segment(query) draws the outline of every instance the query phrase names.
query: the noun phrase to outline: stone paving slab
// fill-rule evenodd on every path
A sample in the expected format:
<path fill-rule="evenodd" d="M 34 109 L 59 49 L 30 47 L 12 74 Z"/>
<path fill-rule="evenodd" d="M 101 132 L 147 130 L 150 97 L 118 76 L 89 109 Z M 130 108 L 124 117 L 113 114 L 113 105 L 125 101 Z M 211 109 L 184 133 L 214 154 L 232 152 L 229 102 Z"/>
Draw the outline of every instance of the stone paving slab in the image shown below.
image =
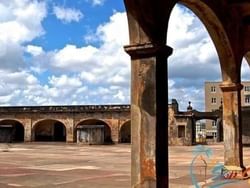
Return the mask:
<path fill-rule="evenodd" d="M 33 187 L 38 188 L 57 188 L 61 187 L 66 188 L 102 187 L 113 188 L 118 187 L 125 188 L 130 187 L 130 145 L 91 146 L 85 146 L 74 144 L 48 143 L 26 143 L 22 144 L 13 144 L 9 145 L 8 151 L 2 151 L 7 149 L 5 144 L 0 144 L 0 188 L 18 187 L 25 188 Z"/>

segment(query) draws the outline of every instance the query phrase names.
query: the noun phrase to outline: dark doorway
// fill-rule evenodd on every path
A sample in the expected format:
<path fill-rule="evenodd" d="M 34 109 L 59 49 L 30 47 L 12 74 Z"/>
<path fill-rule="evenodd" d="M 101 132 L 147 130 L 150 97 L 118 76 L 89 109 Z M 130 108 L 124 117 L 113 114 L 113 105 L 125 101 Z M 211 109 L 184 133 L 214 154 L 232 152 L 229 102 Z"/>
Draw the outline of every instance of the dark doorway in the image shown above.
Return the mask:
<path fill-rule="evenodd" d="M 120 131 L 120 143 L 131 143 L 131 122 L 129 121 L 125 123 L 124 123 L 121 128 Z"/>
<path fill-rule="evenodd" d="M 24 128 L 22 124 L 15 120 L 4 120 L 0 122 L 0 142 L 6 143 L 17 142 L 24 142 Z"/>
<path fill-rule="evenodd" d="M 23 126 L 19 123 L 17 123 L 16 125 L 15 123 L 14 130 L 14 136 L 13 141 L 16 142 L 23 142 L 24 140 L 24 130 Z"/>
<path fill-rule="evenodd" d="M 60 123 L 56 122 L 54 125 L 54 141 L 66 141 L 65 127 Z"/>
<path fill-rule="evenodd" d="M 185 126 L 178 126 L 178 138 L 185 138 Z"/>
<path fill-rule="evenodd" d="M 44 141 L 49 142 L 53 141 L 64 142 L 66 141 L 66 129 L 64 125 L 60 122 L 55 120 L 44 120 L 42 121 L 37 123 L 34 128 L 34 136 L 35 134 L 34 140 L 37 141 Z"/>

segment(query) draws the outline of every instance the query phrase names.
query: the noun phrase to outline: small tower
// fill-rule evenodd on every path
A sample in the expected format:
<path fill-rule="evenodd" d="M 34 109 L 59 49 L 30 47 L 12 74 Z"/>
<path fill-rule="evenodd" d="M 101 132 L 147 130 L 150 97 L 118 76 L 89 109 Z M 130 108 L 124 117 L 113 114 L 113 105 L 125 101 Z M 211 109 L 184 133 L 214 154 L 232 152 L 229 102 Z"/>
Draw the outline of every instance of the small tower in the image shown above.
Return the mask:
<path fill-rule="evenodd" d="M 191 101 L 188 102 L 189 104 L 187 108 L 187 111 L 192 111 Z"/>

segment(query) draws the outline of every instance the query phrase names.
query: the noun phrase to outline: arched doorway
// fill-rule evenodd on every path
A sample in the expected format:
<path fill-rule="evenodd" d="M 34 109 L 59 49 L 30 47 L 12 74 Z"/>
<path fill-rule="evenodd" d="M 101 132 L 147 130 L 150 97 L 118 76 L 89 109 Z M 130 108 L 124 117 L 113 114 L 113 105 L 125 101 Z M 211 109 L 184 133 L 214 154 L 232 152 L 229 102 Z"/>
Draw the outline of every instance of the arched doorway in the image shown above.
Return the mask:
<path fill-rule="evenodd" d="M 64 124 L 59 121 L 55 120 L 43 120 L 35 124 L 35 125 L 33 129 L 34 138 L 33 136 L 34 141 L 52 141 L 65 142 L 66 140 L 66 129 L 64 125 Z"/>
<path fill-rule="evenodd" d="M 222 131 L 220 124 L 219 118 L 217 119 L 201 119 L 197 121 L 196 120 L 195 126 L 196 130 L 195 135 L 196 144 L 204 144 L 213 143 L 217 142 L 222 139 L 221 136 L 224 133 L 219 131 Z"/>
<path fill-rule="evenodd" d="M 243 86 L 243 88 L 241 92 L 241 102 L 242 108 L 241 106 L 242 118 L 242 142 L 244 146 L 249 146 L 250 144 L 250 102 L 250 81 L 249 83 L 250 77 L 249 71 L 250 61 L 250 52 L 247 52 L 242 61 L 241 68 L 241 82 Z"/>
<path fill-rule="evenodd" d="M 75 131 L 75 138 L 76 142 L 84 143 L 89 144 L 109 144 L 113 143 L 111 136 L 111 130 L 108 124 L 101 120 L 94 119 L 90 119 L 88 120 L 84 120 L 77 124 Z"/>
<path fill-rule="evenodd" d="M 124 123 L 121 127 L 119 133 L 119 139 L 120 143 L 131 143 L 131 121 L 128 121 Z"/>
<path fill-rule="evenodd" d="M 0 142 L 23 142 L 24 140 L 24 126 L 19 122 L 15 120 L 4 120 L 0 121 Z"/>

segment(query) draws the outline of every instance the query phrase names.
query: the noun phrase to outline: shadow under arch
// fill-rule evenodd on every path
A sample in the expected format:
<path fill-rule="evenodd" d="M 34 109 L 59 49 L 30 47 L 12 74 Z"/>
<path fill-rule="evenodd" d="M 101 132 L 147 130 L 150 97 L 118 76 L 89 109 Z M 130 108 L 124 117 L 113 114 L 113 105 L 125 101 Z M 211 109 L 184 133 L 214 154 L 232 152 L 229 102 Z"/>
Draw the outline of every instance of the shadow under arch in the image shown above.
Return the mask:
<path fill-rule="evenodd" d="M 58 120 L 50 119 L 44 119 L 35 123 L 35 124 L 32 129 L 32 140 L 35 141 L 44 141 L 48 142 L 52 141 L 61 142 L 65 142 L 66 140 L 66 128 L 64 124 Z"/>
<path fill-rule="evenodd" d="M 80 129 L 88 129 L 87 131 L 88 133 L 86 134 L 90 134 L 92 138 L 92 142 L 100 144 L 102 142 L 102 144 L 113 144 L 111 133 L 111 129 L 109 125 L 105 121 L 98 119 L 86 119 L 81 121 L 75 126 L 74 133 L 74 141 L 77 142 L 82 142 L 78 139 L 82 139 L 79 137 L 80 131 Z M 98 138 L 94 138 L 96 133 L 100 135 L 99 136 L 103 137 L 103 141 L 97 141 L 96 139 L 100 139 Z M 87 142 L 89 141 L 84 140 Z M 85 133 L 84 134 L 87 136 Z"/>
<path fill-rule="evenodd" d="M 24 125 L 20 122 L 18 120 L 10 119 L 5 119 L 0 121 L 0 142 L 24 142 Z"/>
<path fill-rule="evenodd" d="M 231 82 L 235 82 L 239 80 L 233 80 L 231 79 L 236 79 L 239 77 L 236 75 L 239 68 L 235 62 L 235 57 L 228 36 L 222 23 L 211 8 L 203 2 L 202 1 L 192 0 L 181 0 L 177 2 L 186 7 L 192 11 L 202 22 L 206 28 L 212 40 L 217 52 L 219 59 L 221 70 L 221 74 L 223 81 Z M 230 66 L 227 65 L 230 64 Z"/>
<path fill-rule="evenodd" d="M 122 143 L 131 143 L 131 120 L 126 121 L 125 124 L 124 122 L 120 128 L 119 133 L 119 142 Z"/>

